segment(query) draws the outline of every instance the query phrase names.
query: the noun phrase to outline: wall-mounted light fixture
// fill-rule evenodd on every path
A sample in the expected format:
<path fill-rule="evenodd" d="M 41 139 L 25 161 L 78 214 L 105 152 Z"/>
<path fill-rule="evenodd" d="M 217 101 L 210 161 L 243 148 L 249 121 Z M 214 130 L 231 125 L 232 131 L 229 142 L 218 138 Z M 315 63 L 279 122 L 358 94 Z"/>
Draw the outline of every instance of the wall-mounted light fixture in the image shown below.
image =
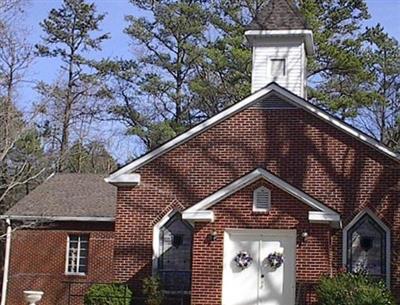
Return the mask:
<path fill-rule="evenodd" d="M 303 233 L 302 231 L 301 238 L 302 239 L 301 242 L 303 243 L 307 241 L 309 235 L 308 232 L 304 231 Z"/>
<path fill-rule="evenodd" d="M 303 244 L 307 242 L 309 235 L 310 234 L 306 231 L 302 231 L 304 232 L 299 232 L 297 236 L 297 247 L 299 247 Z"/>
<path fill-rule="evenodd" d="M 209 234 L 208 233 L 208 238 L 209 242 L 212 242 L 217 240 L 217 233 L 215 230 L 213 231 Z"/>

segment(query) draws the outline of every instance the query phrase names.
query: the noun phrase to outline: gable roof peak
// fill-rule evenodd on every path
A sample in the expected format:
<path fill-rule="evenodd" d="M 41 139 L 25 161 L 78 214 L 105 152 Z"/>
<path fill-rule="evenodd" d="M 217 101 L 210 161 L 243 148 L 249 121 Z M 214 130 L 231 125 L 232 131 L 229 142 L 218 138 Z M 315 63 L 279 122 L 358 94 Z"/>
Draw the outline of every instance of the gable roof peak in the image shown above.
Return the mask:
<path fill-rule="evenodd" d="M 308 29 L 308 27 L 304 17 L 295 3 L 291 0 L 271 0 L 265 1 L 264 5 L 260 9 L 258 13 L 253 20 L 247 27 L 248 30 L 291 30 Z"/>

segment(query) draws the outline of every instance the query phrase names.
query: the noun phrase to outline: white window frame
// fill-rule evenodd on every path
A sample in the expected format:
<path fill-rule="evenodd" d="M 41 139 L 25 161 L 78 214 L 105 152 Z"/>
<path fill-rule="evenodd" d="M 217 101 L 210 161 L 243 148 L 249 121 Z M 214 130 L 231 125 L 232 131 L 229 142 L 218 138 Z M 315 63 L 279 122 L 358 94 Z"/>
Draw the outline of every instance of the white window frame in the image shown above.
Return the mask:
<path fill-rule="evenodd" d="M 265 213 L 269 212 L 272 206 L 271 200 L 272 201 L 270 188 L 269 190 L 266 186 L 260 186 L 253 191 L 253 212 L 261 213 Z M 265 191 L 268 193 L 269 205 L 267 208 L 258 208 L 257 206 L 256 193 L 261 190 Z"/>
<path fill-rule="evenodd" d="M 87 234 L 72 233 L 67 235 L 67 241 L 66 253 L 65 262 L 65 274 L 67 275 L 71 275 L 86 276 L 88 272 L 70 272 L 69 269 L 69 262 L 70 242 L 70 236 L 78 236 L 78 247 L 77 256 L 78 270 L 79 268 L 81 240 L 81 237 L 84 235 L 88 237 L 88 249 L 89 247 L 89 235 Z M 88 262 L 89 258 L 87 257 L 86 256 L 87 263 L 88 264 Z M 88 269 L 88 265 L 86 267 L 86 269 Z M 88 252 L 89 254 L 89 248 L 88 250 L 87 248 Z"/>
<path fill-rule="evenodd" d="M 386 280 L 387 287 L 390 287 L 390 282 L 391 276 L 390 272 L 391 262 L 391 257 L 390 253 L 391 249 L 391 237 L 390 230 L 371 210 L 367 208 L 359 213 L 343 230 L 342 247 L 342 263 L 343 267 L 347 267 L 347 247 L 348 237 L 347 239 L 348 232 L 363 216 L 367 214 L 385 231 L 386 235 Z"/>
<path fill-rule="evenodd" d="M 287 57 L 283 56 L 281 57 L 272 57 L 268 59 L 268 73 L 269 73 L 271 78 L 276 79 L 283 79 L 287 78 L 288 72 L 287 74 L 288 70 L 287 68 L 288 64 L 287 61 Z M 272 73 L 272 61 L 274 61 L 275 60 L 283 60 L 284 62 L 284 75 L 278 76 L 274 76 Z"/>

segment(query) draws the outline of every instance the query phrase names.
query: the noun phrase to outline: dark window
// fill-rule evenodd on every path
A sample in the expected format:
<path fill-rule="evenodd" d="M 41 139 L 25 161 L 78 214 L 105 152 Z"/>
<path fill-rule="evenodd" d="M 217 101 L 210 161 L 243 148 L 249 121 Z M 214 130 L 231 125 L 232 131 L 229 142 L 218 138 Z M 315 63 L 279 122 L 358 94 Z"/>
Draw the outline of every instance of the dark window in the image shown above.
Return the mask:
<path fill-rule="evenodd" d="M 67 254 L 67 261 L 66 272 L 69 274 L 87 274 L 88 256 L 88 251 L 89 235 L 68 235 Z"/>
<path fill-rule="evenodd" d="M 164 289 L 170 291 L 190 291 L 191 287 L 191 265 L 192 249 L 193 231 L 192 226 L 182 219 L 180 213 L 176 213 L 160 230 L 160 255 L 158 261 L 158 272 L 163 284 Z"/>
<path fill-rule="evenodd" d="M 386 243 L 387 233 L 370 215 L 365 214 L 347 231 L 347 268 L 352 272 L 365 272 L 375 278 L 385 280 L 386 276 L 386 261 L 387 257 L 386 248 Z"/>

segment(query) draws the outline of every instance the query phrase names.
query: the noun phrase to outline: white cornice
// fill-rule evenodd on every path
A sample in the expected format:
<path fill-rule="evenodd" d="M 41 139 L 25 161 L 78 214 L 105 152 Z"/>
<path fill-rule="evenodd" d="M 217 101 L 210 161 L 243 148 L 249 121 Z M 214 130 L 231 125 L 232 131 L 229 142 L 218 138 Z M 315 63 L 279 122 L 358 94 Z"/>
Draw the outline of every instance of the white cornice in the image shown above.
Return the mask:
<path fill-rule="evenodd" d="M 301 108 L 342 131 L 350 135 L 396 161 L 400 161 L 400 155 L 396 153 L 378 141 L 322 110 L 312 104 L 275 83 L 270 83 L 269 85 L 255 92 L 250 96 L 228 108 L 200 124 L 190 129 L 186 132 L 178 136 L 121 168 L 105 179 L 105 181 L 111 183 L 114 181 L 118 181 L 120 176 L 131 173 L 160 156 L 193 138 L 244 109 L 249 106 L 266 97 L 273 92 L 294 105 Z"/>
<path fill-rule="evenodd" d="M 213 126 L 233 115 L 240 111 L 247 106 L 268 94 L 273 89 L 273 84 L 271 84 L 263 88 L 249 96 L 240 102 L 235 104 L 205 121 L 192 128 L 162 145 L 128 164 L 115 172 L 105 179 L 108 182 L 113 180 L 119 176 L 133 171 L 161 155 L 182 144 L 201 133 L 207 130 Z"/>
<path fill-rule="evenodd" d="M 133 173 L 131 174 L 123 174 L 113 177 L 111 176 L 104 179 L 105 181 L 106 182 L 116 186 L 135 186 L 140 184 L 140 180 L 141 178 L 140 174 Z"/>
<path fill-rule="evenodd" d="M 257 37 L 273 38 L 284 37 L 291 37 L 298 36 L 303 37 L 305 45 L 306 50 L 308 55 L 314 55 L 314 47 L 313 34 L 311 30 L 300 29 L 298 30 L 249 30 L 245 32 L 245 35 L 248 39 L 250 43 L 253 43 Z"/>

